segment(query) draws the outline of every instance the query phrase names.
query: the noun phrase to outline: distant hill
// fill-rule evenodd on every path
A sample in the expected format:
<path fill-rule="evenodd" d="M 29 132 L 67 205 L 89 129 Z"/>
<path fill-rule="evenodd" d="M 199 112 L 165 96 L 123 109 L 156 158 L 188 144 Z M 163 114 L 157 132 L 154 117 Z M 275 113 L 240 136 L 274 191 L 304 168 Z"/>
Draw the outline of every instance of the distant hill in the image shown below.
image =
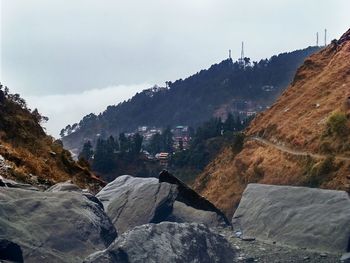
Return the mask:
<path fill-rule="evenodd" d="M 187 125 L 195 127 L 214 116 L 224 118 L 228 112 L 239 112 L 243 113 L 259 111 L 270 105 L 290 82 L 296 70 L 303 62 L 306 57 L 320 49 L 316 47 L 308 47 L 308 48 L 278 55 L 258 62 L 250 62 L 250 58 L 245 58 L 244 62 L 234 62 L 230 59 L 225 60 L 218 64 L 212 65 L 209 69 L 201 71 L 183 80 L 181 79 L 174 82 L 167 82 L 167 87 L 154 87 L 136 94 L 133 98 L 117 105 L 110 106 L 102 113 L 97 116 L 93 114 L 87 115 L 78 123 L 66 127 L 61 133 L 64 144 L 68 149 L 80 150 L 84 140 L 88 139 L 94 141 L 97 134 L 104 136 L 116 135 L 121 132 L 133 131 L 139 126 L 153 126 L 160 127 L 180 125 Z"/>
<path fill-rule="evenodd" d="M 81 166 L 72 159 L 70 152 L 64 149 L 61 141 L 55 141 L 53 137 L 47 136 L 40 124 L 46 117 L 41 116 L 36 109 L 32 111 L 27 108 L 25 101 L 17 94 L 10 94 L 7 88 L 0 85 L 0 176 L 5 178 L 46 188 L 58 182 L 70 180 L 82 188 L 87 188 L 93 191 L 97 191 L 104 183 L 91 173 L 88 168 Z"/>
<path fill-rule="evenodd" d="M 330 45 L 306 59 L 304 63 L 298 70 L 293 81 L 271 108 L 259 114 L 252 122 L 245 132 L 246 138 L 243 148 L 238 154 L 231 151 L 230 146 L 223 149 L 196 180 L 193 187 L 211 201 L 225 211 L 227 215 L 232 215 L 234 210 L 240 199 L 243 191 L 248 183 L 257 183 L 289 185 L 298 185 L 350 191 L 350 178 L 349 174 L 350 164 L 350 30 L 338 40 L 333 40 Z"/>

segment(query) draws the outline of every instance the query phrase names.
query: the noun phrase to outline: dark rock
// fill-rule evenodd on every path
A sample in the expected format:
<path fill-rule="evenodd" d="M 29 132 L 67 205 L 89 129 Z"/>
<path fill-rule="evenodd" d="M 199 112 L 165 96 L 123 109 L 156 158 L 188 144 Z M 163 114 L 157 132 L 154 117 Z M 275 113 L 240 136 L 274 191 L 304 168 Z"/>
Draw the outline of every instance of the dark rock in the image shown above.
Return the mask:
<path fill-rule="evenodd" d="M 1 89 L 0 92 L 0 104 L 3 104 L 5 102 L 6 98 L 4 93 Z"/>
<path fill-rule="evenodd" d="M 192 263 L 190 262 L 213 263 L 218 262 L 222 263 L 235 262 L 235 253 L 233 249 L 226 239 L 220 235 L 214 233 L 205 226 L 200 224 L 182 224 L 176 223 L 165 222 L 158 224 L 149 224 L 136 227 L 132 230 L 126 232 L 105 250 L 91 255 L 83 262 L 90 263 L 104 263 L 108 262 L 111 263 L 162 262 L 173 263 L 184 262 Z"/>
<path fill-rule="evenodd" d="M 229 221 L 222 211 L 217 208 L 209 201 L 197 193 L 189 187 L 183 182 L 165 170 L 163 170 L 159 176 L 159 181 L 160 183 L 164 182 L 172 184 L 177 185 L 178 193 L 176 200 L 187 205 L 188 206 L 198 210 L 202 210 L 216 213 L 222 222 L 223 221 L 226 225 L 230 225 Z"/>
<path fill-rule="evenodd" d="M 10 241 L 6 239 L 0 239 L 0 260 L 5 260 L 15 262 L 23 262 L 23 257 L 21 247 L 17 244 Z"/>
<path fill-rule="evenodd" d="M 100 206 L 86 198 L 82 193 L 62 191 L 54 192 L 40 192 L 11 188 L 0 188 L 0 238 L 11 240 L 20 246 L 23 252 L 24 262 L 80 262 L 87 256 L 97 251 L 104 249 L 110 245 L 117 235 L 115 228 Z"/>
<path fill-rule="evenodd" d="M 350 41 L 350 28 L 348 31 L 343 34 L 337 42 L 338 46 L 339 45 L 345 42 Z"/>
<path fill-rule="evenodd" d="M 254 237 L 242 236 L 240 237 L 242 241 L 255 241 L 255 238 Z"/>

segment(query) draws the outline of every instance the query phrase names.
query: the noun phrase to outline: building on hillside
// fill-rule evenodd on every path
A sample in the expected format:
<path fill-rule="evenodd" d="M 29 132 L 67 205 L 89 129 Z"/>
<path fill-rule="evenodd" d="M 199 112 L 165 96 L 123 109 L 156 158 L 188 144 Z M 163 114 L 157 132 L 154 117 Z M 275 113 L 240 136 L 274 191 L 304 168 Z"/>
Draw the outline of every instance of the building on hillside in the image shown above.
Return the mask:
<path fill-rule="evenodd" d="M 153 136 L 158 133 L 160 134 L 162 133 L 162 129 L 161 128 L 145 126 L 140 126 L 137 128 L 137 132 L 142 136 L 143 136 L 143 141 L 144 145 L 147 145 Z"/>
<path fill-rule="evenodd" d="M 190 140 L 191 140 L 190 135 L 190 131 L 188 126 L 177 126 L 173 129 L 172 128 L 173 138 L 174 143 L 173 146 L 176 150 L 180 150 L 187 149 L 189 148 Z"/>
<path fill-rule="evenodd" d="M 157 156 L 155 156 L 157 160 L 159 160 L 160 165 L 164 167 L 165 169 L 168 165 L 168 163 L 170 154 L 166 152 L 162 152 L 157 154 L 155 155 Z"/>
<path fill-rule="evenodd" d="M 138 132 L 141 133 L 147 132 L 148 128 L 147 126 L 141 126 L 139 127 L 138 128 Z"/>
<path fill-rule="evenodd" d="M 256 111 L 247 111 L 246 114 L 247 117 L 255 116 L 257 113 Z"/>

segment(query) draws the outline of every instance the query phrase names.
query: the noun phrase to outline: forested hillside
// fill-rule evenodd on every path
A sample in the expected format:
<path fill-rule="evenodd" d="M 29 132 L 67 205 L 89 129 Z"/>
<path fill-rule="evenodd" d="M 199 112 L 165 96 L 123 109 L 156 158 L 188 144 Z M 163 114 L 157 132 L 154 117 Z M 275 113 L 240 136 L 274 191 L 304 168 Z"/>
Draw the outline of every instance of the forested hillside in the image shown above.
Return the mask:
<path fill-rule="evenodd" d="M 278 55 L 258 62 L 251 62 L 249 58 L 245 58 L 244 62 L 235 62 L 230 59 L 225 60 L 218 64 L 212 65 L 209 69 L 201 71 L 183 80 L 181 79 L 174 82 L 167 82 L 165 87 L 155 87 L 142 91 L 129 100 L 117 105 L 108 106 L 106 110 L 98 115 L 92 114 L 87 115 L 78 123 L 66 127 L 61 133 L 65 146 L 70 149 L 81 149 L 85 139 L 93 140 L 99 134 L 105 137 L 127 131 L 132 131 L 137 127 L 143 125 L 148 126 L 165 127 L 169 125 L 187 125 L 195 127 L 214 116 L 219 117 L 236 109 L 259 111 L 270 105 L 290 82 L 296 70 L 303 62 L 306 57 L 317 51 L 320 47 L 308 47 L 308 48 Z"/>

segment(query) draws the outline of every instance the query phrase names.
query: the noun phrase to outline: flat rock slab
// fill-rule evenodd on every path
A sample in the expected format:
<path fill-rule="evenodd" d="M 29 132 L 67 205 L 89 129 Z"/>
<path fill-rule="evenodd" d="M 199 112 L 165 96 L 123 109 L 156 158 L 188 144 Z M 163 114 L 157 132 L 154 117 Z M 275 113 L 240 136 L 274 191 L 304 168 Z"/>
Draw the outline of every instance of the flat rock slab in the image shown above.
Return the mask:
<path fill-rule="evenodd" d="M 111 219 L 116 228 L 118 233 L 122 233 L 137 226 L 149 223 L 157 223 L 163 221 L 171 213 L 172 209 L 173 203 L 177 195 L 177 186 L 167 183 L 159 183 L 157 178 L 138 178 L 127 175 L 123 175 L 106 185 L 96 196 L 103 204 L 107 214 Z"/>
<path fill-rule="evenodd" d="M 156 262 L 177 263 L 183 262 L 190 263 L 194 262 L 209 263 L 230 263 L 235 262 L 235 251 L 224 237 L 211 231 L 205 226 L 201 224 L 177 223 L 164 222 L 159 224 L 149 224 L 137 227 L 132 230 L 126 232 L 121 236 L 107 249 L 89 256 L 84 262 L 95 263 L 152 263 Z"/>
<path fill-rule="evenodd" d="M 82 194 L 77 192 L 42 192 L 11 188 L 0 187 L 0 239 L 6 240 L 18 245 L 23 253 L 24 262 L 81 262 L 85 257 L 94 252 L 108 247 L 117 236 L 116 230 L 102 208 L 96 203 L 90 200 Z"/>
<path fill-rule="evenodd" d="M 346 252 L 349 248 L 350 226 L 350 200 L 348 194 L 343 191 L 326 190 L 302 187 L 282 186 L 276 186 L 257 184 L 249 184 L 244 192 L 240 203 L 233 217 L 232 221 L 235 231 L 241 231 L 243 235 L 270 242 L 275 242 L 296 247 L 305 248 L 333 253 Z"/>

